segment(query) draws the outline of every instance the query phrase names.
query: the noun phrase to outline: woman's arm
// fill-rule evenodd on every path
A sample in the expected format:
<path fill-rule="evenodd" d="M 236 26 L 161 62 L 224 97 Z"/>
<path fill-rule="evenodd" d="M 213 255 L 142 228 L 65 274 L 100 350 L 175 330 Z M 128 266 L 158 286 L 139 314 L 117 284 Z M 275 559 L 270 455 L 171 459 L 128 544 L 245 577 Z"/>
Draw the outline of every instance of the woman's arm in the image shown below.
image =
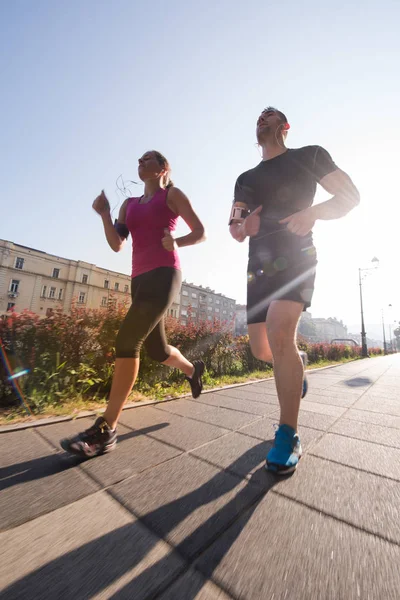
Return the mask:
<path fill-rule="evenodd" d="M 112 221 L 109 202 L 103 190 L 93 203 L 93 209 L 101 216 L 103 223 L 106 238 L 109 245 L 114 252 L 119 252 L 123 247 L 125 243 L 125 238 L 122 238 L 118 233 Z M 126 199 L 120 209 L 117 224 L 125 224 L 126 208 L 128 199 Z"/>
<path fill-rule="evenodd" d="M 168 200 L 167 200 L 169 208 L 183 219 L 190 229 L 190 233 L 174 240 L 177 246 L 180 247 L 193 245 L 201 242 L 206 239 L 205 230 L 203 225 L 194 210 L 187 196 L 179 189 L 175 187 L 171 187 L 168 193 Z"/>

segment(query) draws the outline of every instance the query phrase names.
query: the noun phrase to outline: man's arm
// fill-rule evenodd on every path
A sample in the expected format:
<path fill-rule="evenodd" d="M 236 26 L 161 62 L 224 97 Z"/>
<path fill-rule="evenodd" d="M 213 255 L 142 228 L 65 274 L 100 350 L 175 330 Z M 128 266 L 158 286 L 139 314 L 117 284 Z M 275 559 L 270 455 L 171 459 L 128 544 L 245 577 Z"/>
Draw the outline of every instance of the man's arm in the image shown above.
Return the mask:
<path fill-rule="evenodd" d="M 344 216 L 360 203 L 359 192 L 349 176 L 343 171 L 339 169 L 335 169 L 320 179 L 319 183 L 327 192 L 333 194 L 333 197 L 326 201 L 295 213 L 279 222 L 285 224 L 290 232 L 300 236 L 306 236 L 313 228 L 316 220 L 331 220 L 340 218 Z"/>
<path fill-rule="evenodd" d="M 328 220 L 340 218 L 344 216 L 360 203 L 360 199 L 359 192 L 349 176 L 342 170 L 338 169 L 328 174 L 320 180 L 320 185 L 329 193 L 334 196 L 326 201 L 316 205 L 310 208 L 313 214 L 315 219 Z"/>
<path fill-rule="evenodd" d="M 245 219 L 249 212 L 247 204 L 240 202 L 234 202 L 231 210 L 229 222 L 229 230 L 231 235 L 234 239 L 240 243 L 246 239 L 247 235 L 244 224 Z"/>

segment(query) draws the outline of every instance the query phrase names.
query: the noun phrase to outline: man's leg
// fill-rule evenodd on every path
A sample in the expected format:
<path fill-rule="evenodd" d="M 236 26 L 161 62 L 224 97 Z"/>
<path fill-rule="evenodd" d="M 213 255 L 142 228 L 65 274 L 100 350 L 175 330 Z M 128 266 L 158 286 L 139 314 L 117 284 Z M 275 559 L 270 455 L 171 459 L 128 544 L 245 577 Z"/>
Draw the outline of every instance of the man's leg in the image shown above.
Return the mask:
<path fill-rule="evenodd" d="M 268 453 L 266 468 L 280 475 L 284 475 L 293 472 L 296 468 L 302 452 L 299 437 L 297 433 L 297 423 L 303 384 L 304 367 L 296 346 L 296 335 L 297 325 L 303 308 L 303 304 L 282 300 L 272 302 L 268 310 L 266 323 L 249 324 L 249 334 L 252 351 L 256 358 L 268 362 L 272 360 L 274 367 L 274 373 L 281 411 L 279 428 L 276 432 L 274 445 Z"/>
<path fill-rule="evenodd" d="M 266 323 L 266 331 L 273 357 L 274 373 L 281 411 L 280 425 L 287 425 L 297 432 L 298 418 L 303 385 L 304 367 L 297 348 L 296 339 L 297 326 L 304 306 L 296 302 L 284 300 L 278 300 L 271 303 L 268 311 Z"/>

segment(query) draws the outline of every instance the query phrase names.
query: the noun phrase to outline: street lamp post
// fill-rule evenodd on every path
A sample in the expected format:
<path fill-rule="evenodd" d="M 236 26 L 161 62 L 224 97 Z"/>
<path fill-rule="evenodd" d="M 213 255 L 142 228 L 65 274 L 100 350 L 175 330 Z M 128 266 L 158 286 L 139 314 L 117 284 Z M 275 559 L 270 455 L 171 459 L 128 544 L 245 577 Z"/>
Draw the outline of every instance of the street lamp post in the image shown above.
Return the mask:
<path fill-rule="evenodd" d="M 362 273 L 370 271 L 377 268 L 379 264 L 379 260 L 375 256 L 371 262 L 375 265 L 370 268 L 359 268 L 359 280 L 360 298 L 361 320 L 361 340 L 362 348 L 361 353 L 362 357 L 368 357 L 367 337 L 366 336 L 364 317 L 363 305 L 362 284 Z"/>
<path fill-rule="evenodd" d="M 383 337 L 384 355 L 387 355 L 387 348 L 385 332 L 384 315 L 384 311 L 382 308 L 382 319 Z"/>
<path fill-rule="evenodd" d="M 360 296 L 361 318 L 361 333 L 362 353 L 361 351 L 362 357 L 368 357 L 368 352 L 366 336 L 363 307 L 362 286 L 362 278 L 361 274 L 362 270 L 363 269 L 359 268 L 359 280 Z"/>

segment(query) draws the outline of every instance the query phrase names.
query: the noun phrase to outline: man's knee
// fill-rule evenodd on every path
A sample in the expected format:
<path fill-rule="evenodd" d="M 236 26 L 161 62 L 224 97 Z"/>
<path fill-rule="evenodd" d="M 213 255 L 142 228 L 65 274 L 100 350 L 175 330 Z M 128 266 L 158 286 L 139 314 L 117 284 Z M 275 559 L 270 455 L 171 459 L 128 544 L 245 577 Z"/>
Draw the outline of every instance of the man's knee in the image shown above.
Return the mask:
<path fill-rule="evenodd" d="M 292 349 L 296 349 L 296 345 L 295 336 L 293 332 L 289 330 L 285 330 L 284 328 L 279 329 L 273 327 L 268 330 L 268 337 L 271 348 L 272 353 L 274 357 L 282 355 L 288 352 Z"/>

